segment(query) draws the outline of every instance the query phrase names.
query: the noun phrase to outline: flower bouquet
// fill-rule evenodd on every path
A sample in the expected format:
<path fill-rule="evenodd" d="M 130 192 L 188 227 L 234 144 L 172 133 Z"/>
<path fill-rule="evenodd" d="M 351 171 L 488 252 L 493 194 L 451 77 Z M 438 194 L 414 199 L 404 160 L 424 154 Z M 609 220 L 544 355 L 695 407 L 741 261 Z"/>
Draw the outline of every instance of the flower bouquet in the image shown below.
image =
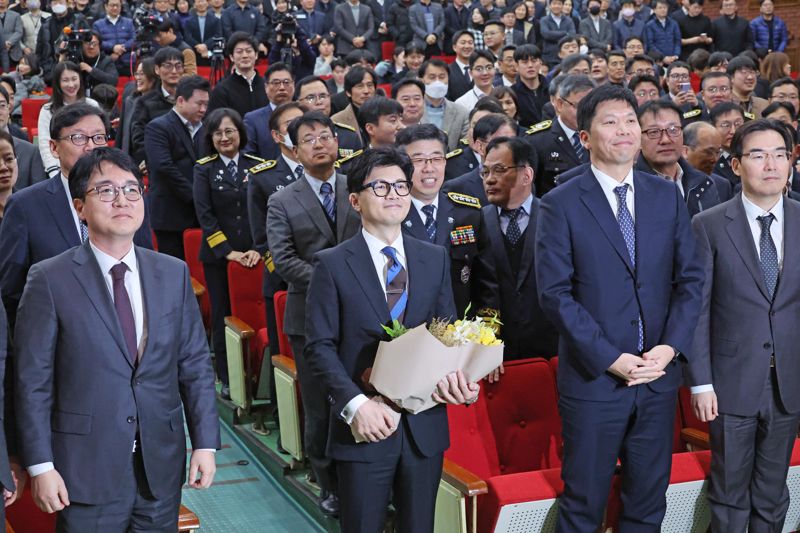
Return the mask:
<path fill-rule="evenodd" d="M 430 324 L 407 329 L 396 321 L 391 328 L 383 326 L 392 340 L 380 342 L 374 363 L 369 376 L 369 382 L 376 391 L 399 407 L 413 414 L 420 413 L 437 405 L 432 396 L 438 382 L 448 374 L 461 370 L 468 382 L 478 382 L 501 364 L 503 360 L 503 343 L 494 335 L 499 322 L 496 315 L 491 317 L 458 320 L 452 323 L 435 318 Z"/>

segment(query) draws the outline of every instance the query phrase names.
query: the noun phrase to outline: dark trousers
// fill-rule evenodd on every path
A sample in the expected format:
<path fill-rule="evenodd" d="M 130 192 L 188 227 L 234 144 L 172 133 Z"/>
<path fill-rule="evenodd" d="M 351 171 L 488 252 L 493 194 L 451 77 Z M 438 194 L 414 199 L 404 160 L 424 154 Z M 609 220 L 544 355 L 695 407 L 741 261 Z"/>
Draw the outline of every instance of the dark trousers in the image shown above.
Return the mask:
<path fill-rule="evenodd" d="M 329 405 L 326 399 L 326 393 L 313 378 L 311 371 L 303 355 L 305 340 L 304 336 L 290 335 L 289 338 L 295 360 L 300 387 L 304 421 L 304 446 L 312 470 L 323 492 L 330 493 L 336 493 L 336 471 L 332 460 L 327 456 L 326 451 L 329 423 Z"/>
<path fill-rule="evenodd" d="M 118 477 L 122 496 L 117 500 L 102 504 L 94 505 L 82 504 L 74 501 L 57 515 L 56 533 L 176 533 L 181 495 L 180 488 L 176 487 L 176 494 L 170 498 L 159 500 L 154 498 L 150 493 L 145 474 L 141 453 L 133 453 L 125 472 Z"/>
<path fill-rule="evenodd" d="M 154 230 L 156 237 L 158 252 L 172 256 L 185 261 L 185 257 L 183 241 L 183 231 L 176 231 Z"/>
<path fill-rule="evenodd" d="M 626 390 L 620 399 L 607 402 L 580 400 L 563 396 L 559 400 L 559 408 L 562 419 L 563 449 L 562 477 L 565 484 L 564 492 L 559 502 L 557 531 L 563 533 L 588 533 L 597 531 L 601 523 L 618 457 L 622 466 L 622 482 L 621 497 L 623 509 L 619 524 L 619 533 L 659 532 L 666 510 L 665 492 L 668 486 L 671 463 L 672 442 L 677 392 L 655 393 L 644 384 Z"/>
<path fill-rule="evenodd" d="M 203 263 L 203 268 L 208 289 L 211 308 L 211 336 L 217 374 L 223 385 L 229 386 L 229 380 L 225 339 L 225 317 L 230 315 L 230 302 L 227 273 L 227 261 L 223 262 Z"/>
<path fill-rule="evenodd" d="M 748 531 L 752 533 L 778 533 L 782 530 L 789 504 L 789 493 L 786 483 L 788 468 L 798 426 L 798 414 L 788 414 L 783 407 L 778 396 L 777 383 L 772 369 L 763 389 L 758 413 L 753 416 L 740 416 L 721 413 L 710 425 L 710 441 L 712 454 L 710 484 L 708 494 L 712 515 L 711 532 L 733 533 Z"/>
<path fill-rule="evenodd" d="M 442 470 L 443 454 L 439 453 L 431 457 L 424 457 L 419 451 L 410 436 L 404 416 L 395 433 L 389 439 L 401 439 L 400 445 L 393 448 L 394 453 L 390 453 L 377 462 L 359 462 L 337 461 L 337 469 L 339 481 L 340 523 L 342 533 L 383 533 L 387 507 L 391 499 L 396 511 L 396 532 L 401 533 L 429 533 L 433 531 L 436 498 Z"/>
<path fill-rule="evenodd" d="M 276 316 L 273 296 L 264 296 L 267 332 L 269 343 L 269 355 L 279 355 L 280 351 Z M 266 270 L 264 275 L 267 275 Z"/>

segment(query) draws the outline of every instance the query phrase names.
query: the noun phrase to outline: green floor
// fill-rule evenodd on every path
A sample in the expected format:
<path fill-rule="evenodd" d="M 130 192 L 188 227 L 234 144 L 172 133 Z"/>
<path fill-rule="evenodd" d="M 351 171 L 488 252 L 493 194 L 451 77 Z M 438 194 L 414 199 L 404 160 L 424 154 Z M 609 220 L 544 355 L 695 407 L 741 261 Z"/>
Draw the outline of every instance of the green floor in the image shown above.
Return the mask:
<path fill-rule="evenodd" d="M 283 532 L 300 533 L 324 532 L 277 483 L 270 473 L 264 468 L 226 424 L 221 423 L 223 449 L 216 453 L 217 471 L 214 484 L 210 489 L 203 491 L 185 488 L 183 492 L 183 503 L 200 517 L 201 533 L 279 533 Z M 190 445 L 187 439 L 187 450 Z"/>

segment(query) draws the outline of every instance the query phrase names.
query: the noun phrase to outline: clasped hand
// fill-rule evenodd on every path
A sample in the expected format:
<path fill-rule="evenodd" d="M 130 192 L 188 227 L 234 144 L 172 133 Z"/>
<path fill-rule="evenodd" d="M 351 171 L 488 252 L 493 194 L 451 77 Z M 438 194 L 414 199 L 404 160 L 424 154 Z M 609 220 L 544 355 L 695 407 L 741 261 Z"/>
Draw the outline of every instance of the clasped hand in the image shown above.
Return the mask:
<path fill-rule="evenodd" d="M 641 357 L 628 353 L 622 353 L 619 357 L 608 369 L 611 373 L 624 380 L 628 386 L 633 386 L 652 382 L 666 374 L 664 370 L 669 362 L 674 358 L 675 352 L 669 345 L 659 345 L 646 352 Z"/>
<path fill-rule="evenodd" d="M 477 400 L 480 388 L 479 383 L 468 383 L 462 371 L 460 370 L 449 374 L 439 381 L 432 397 L 436 402 L 452 404 L 456 405 L 473 403 Z"/>

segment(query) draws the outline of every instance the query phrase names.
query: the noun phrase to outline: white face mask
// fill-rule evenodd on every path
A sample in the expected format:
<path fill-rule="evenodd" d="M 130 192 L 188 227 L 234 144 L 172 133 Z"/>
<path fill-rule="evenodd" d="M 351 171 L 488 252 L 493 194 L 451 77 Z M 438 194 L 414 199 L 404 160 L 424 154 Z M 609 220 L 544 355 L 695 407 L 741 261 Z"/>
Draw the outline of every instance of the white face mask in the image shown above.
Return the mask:
<path fill-rule="evenodd" d="M 54 4 L 51 6 L 51 10 L 54 14 L 59 15 L 64 13 L 68 10 L 65 4 L 59 4 L 61 3 L 57 4 Z"/>
<path fill-rule="evenodd" d="M 630 17 L 634 16 L 635 12 L 636 11 L 632 8 L 626 8 L 621 11 L 621 14 L 625 17 Z"/>
<path fill-rule="evenodd" d="M 288 148 L 293 148 L 294 146 L 288 133 L 283 135 L 283 144 Z"/>
<path fill-rule="evenodd" d="M 437 99 L 444 98 L 447 93 L 448 89 L 448 84 L 437 80 L 429 84 L 425 84 L 425 92 L 430 98 Z"/>
<path fill-rule="evenodd" d="M 588 52 L 588 46 L 586 45 L 581 45 L 579 48 L 579 53 L 582 54 L 587 54 Z"/>

